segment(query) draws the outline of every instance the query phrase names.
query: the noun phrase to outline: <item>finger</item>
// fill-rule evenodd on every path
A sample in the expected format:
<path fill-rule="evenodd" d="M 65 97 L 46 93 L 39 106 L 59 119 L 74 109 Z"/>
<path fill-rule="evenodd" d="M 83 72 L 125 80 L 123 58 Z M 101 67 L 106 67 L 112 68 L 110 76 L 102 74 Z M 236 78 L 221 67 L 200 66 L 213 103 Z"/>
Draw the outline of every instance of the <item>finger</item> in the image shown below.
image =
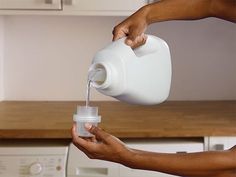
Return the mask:
<path fill-rule="evenodd" d="M 94 135 L 92 138 L 91 136 L 91 142 L 96 143 L 98 143 L 100 141 L 97 139 L 96 138 Z"/>
<path fill-rule="evenodd" d="M 92 134 L 95 135 L 96 139 L 104 142 L 108 142 L 107 141 L 110 136 L 110 134 L 109 134 L 100 128 L 90 124 L 85 124 L 85 128 Z"/>
<path fill-rule="evenodd" d="M 141 33 L 140 30 L 139 30 L 135 27 L 130 27 L 129 31 L 129 35 L 128 33 L 127 37 L 126 41 L 125 41 L 127 45 L 131 46 L 135 44 L 133 43 L 136 43 L 137 38 L 142 35 L 142 31 Z"/>
<path fill-rule="evenodd" d="M 95 136 L 91 136 L 93 137 L 83 137 L 83 139 L 85 139 L 87 141 L 97 143 L 98 142 Z"/>
<path fill-rule="evenodd" d="M 79 146 L 84 147 L 82 148 L 88 149 L 86 148 L 90 145 L 88 145 L 88 141 L 84 140 L 86 139 L 80 138 L 77 134 L 76 130 L 76 126 L 77 125 L 73 124 L 72 131 L 71 130 L 72 137 L 72 141 Z"/>
<path fill-rule="evenodd" d="M 95 145 L 96 147 L 96 142 L 97 144 L 95 137 L 94 137 L 90 139 L 84 139 L 77 136 L 76 129 L 76 125 L 74 124 L 72 128 L 72 139 L 73 137 L 72 141 L 75 146 L 80 150 L 85 153 L 88 157 L 92 159 L 95 158 L 94 154 L 94 150 L 97 148 L 92 145 Z"/>
<path fill-rule="evenodd" d="M 119 25 L 115 27 L 112 32 L 113 36 L 112 42 L 113 41 L 115 41 L 126 36 L 128 32 L 127 28 L 123 27 L 122 27 Z"/>
<path fill-rule="evenodd" d="M 81 144 L 77 142 L 80 142 L 79 138 L 80 139 L 77 134 L 76 131 L 76 126 L 77 125 L 73 124 L 72 131 L 71 130 L 72 137 L 72 141 L 75 146 L 82 151 L 87 154 L 89 152 L 87 150 L 80 145 Z"/>
<path fill-rule="evenodd" d="M 98 144 L 96 138 L 94 137 L 87 139 L 82 138 L 78 137 L 77 133 L 76 132 L 76 128 L 75 123 L 72 128 L 72 139 L 73 137 L 72 141 L 75 146 L 80 150 L 86 154 L 90 159 L 93 159 L 98 158 L 97 152 L 101 149 L 100 144 Z"/>
<path fill-rule="evenodd" d="M 147 35 L 143 34 L 142 35 L 137 37 L 135 42 L 131 45 L 131 48 L 135 49 L 136 48 L 141 46 L 145 44 L 147 39 Z"/>

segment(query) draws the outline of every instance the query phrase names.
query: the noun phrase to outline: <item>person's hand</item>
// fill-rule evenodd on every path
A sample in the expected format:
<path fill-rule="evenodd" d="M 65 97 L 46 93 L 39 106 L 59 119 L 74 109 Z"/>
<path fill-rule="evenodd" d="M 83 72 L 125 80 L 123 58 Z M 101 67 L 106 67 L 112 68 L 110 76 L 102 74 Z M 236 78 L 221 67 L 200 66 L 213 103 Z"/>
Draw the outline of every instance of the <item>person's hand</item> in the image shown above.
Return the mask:
<path fill-rule="evenodd" d="M 91 126 L 90 124 L 86 124 L 86 129 L 95 136 L 91 138 L 84 138 L 78 137 L 77 133 L 76 132 L 76 126 L 74 123 L 72 130 L 72 140 L 74 145 L 79 149 L 85 153 L 89 158 L 94 159 L 98 159 L 110 161 L 119 163 L 123 163 L 126 157 L 127 159 L 129 152 L 128 146 L 127 148 L 123 142 L 122 142 L 117 138 L 111 135 L 99 128 L 95 126 Z"/>
<path fill-rule="evenodd" d="M 127 37 L 125 41 L 126 44 L 133 48 L 139 47 L 139 46 L 143 45 L 146 41 L 147 37 L 144 33 L 148 25 L 147 20 L 147 8 L 145 7 L 143 7 L 135 13 L 119 24 L 113 28 L 113 41 L 114 41 L 123 37 Z"/>

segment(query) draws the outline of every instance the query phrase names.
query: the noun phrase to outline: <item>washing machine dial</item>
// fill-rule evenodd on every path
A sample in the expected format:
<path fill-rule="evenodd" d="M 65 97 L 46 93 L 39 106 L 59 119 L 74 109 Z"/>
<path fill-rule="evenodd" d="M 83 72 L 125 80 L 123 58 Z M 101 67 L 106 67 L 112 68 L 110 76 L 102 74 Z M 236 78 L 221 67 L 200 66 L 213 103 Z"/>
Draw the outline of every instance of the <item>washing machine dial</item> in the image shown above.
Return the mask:
<path fill-rule="evenodd" d="M 32 163 L 29 168 L 29 171 L 30 175 L 36 175 L 40 174 L 43 170 L 43 167 L 41 163 L 37 162 L 33 163 Z"/>

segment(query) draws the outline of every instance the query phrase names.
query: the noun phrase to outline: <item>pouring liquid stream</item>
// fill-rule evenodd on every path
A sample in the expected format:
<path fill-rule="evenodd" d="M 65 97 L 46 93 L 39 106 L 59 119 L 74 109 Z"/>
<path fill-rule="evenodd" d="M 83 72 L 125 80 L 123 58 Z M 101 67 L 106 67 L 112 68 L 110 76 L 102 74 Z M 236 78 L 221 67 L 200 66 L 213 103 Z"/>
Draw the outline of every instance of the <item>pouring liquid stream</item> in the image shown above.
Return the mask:
<path fill-rule="evenodd" d="M 89 106 L 90 96 L 91 84 L 92 80 L 88 79 L 87 84 L 86 97 L 86 107 L 88 107 Z"/>
<path fill-rule="evenodd" d="M 104 69 L 100 68 L 98 68 L 96 69 L 91 71 L 88 76 L 87 83 L 86 98 L 86 107 L 89 107 L 90 97 L 91 83 L 94 82 L 98 85 L 101 85 L 105 80 L 106 75 Z"/>

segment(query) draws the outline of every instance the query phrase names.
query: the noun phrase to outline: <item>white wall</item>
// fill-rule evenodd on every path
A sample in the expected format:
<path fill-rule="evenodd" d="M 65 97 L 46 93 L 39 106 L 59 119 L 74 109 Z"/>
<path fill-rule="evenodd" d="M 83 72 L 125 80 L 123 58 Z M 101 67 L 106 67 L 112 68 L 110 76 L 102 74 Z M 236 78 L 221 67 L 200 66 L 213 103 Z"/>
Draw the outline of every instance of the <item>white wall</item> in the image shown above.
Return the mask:
<path fill-rule="evenodd" d="M 5 57 L 6 59 L 4 67 L 5 75 L 5 98 L 8 100 L 78 100 L 84 100 L 86 88 L 87 70 L 96 51 L 97 51 L 111 41 L 112 37 L 111 30 L 116 21 L 120 21 L 120 19 L 106 18 L 73 17 L 33 16 L 28 16 L 14 17 L 8 16 L 5 21 Z M 91 97 L 95 99 L 111 99 L 95 92 L 93 93 L 96 95 Z"/>
<path fill-rule="evenodd" d="M 3 62 L 4 52 L 3 54 L 4 50 L 4 18 L 0 16 L 0 100 L 1 102 L 4 98 L 3 85 Z"/>
<path fill-rule="evenodd" d="M 224 99 L 229 100 L 236 99 L 236 24 L 218 19 L 212 18 L 208 19 L 193 21 L 186 21 L 164 22 L 151 26 L 150 29 L 151 33 L 161 36 L 169 44 L 172 55 L 173 71 L 172 88 L 171 90 L 170 99 L 199 100 L 219 100 Z"/>
<path fill-rule="evenodd" d="M 113 27 L 124 18 L 118 17 L 88 17 L 42 16 L 7 16 L 5 22 L 4 90 L 5 88 L 4 96 L 6 100 L 84 100 L 85 94 L 87 71 L 93 56 L 97 51 L 111 41 Z M 212 18 L 191 22 L 186 21 L 178 22 L 164 22 L 152 25 L 148 28 L 148 33 L 154 34 L 166 40 L 170 47 L 172 55 L 173 69 L 173 76 L 170 100 L 206 100 L 229 99 L 236 99 L 236 28 L 235 24 L 221 20 Z M 93 91 L 92 100 L 110 100 L 110 98 Z"/>

